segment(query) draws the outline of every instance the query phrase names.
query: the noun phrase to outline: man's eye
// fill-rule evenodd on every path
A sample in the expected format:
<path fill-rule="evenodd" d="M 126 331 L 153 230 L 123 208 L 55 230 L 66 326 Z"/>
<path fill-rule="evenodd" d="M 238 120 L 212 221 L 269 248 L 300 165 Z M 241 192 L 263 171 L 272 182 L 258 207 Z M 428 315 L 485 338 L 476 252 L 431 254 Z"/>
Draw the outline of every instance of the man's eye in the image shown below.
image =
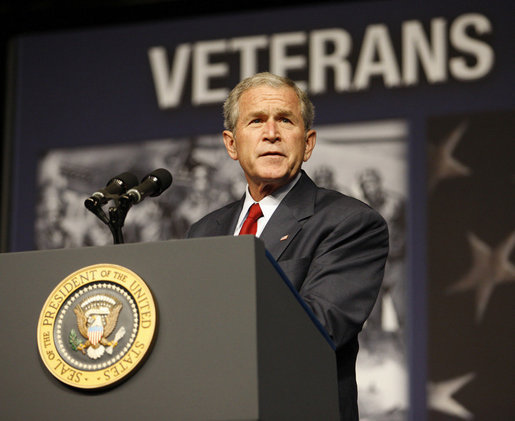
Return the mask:
<path fill-rule="evenodd" d="M 291 120 L 287 118 L 282 118 L 281 121 L 287 123 L 291 123 Z"/>

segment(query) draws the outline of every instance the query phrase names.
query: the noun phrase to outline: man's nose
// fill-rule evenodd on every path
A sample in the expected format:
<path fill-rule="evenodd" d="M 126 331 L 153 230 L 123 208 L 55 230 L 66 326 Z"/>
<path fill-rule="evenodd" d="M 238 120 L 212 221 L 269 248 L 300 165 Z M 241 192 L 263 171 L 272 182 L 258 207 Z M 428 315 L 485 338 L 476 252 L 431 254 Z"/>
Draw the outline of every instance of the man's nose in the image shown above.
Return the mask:
<path fill-rule="evenodd" d="M 276 121 L 272 120 L 270 120 L 266 122 L 264 135 L 264 140 L 266 140 L 272 142 L 278 141 L 280 138 L 279 129 Z"/>

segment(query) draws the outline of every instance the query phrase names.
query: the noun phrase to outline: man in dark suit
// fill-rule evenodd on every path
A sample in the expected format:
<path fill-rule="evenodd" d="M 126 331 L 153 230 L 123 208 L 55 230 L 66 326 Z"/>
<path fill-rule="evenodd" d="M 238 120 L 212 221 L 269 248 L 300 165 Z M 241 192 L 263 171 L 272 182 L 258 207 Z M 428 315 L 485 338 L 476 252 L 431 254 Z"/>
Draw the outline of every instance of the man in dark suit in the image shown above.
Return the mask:
<path fill-rule="evenodd" d="M 188 233 L 189 237 L 232 235 L 250 232 L 259 237 L 329 334 L 335 344 L 338 374 L 341 420 L 358 421 L 357 394 L 355 365 L 358 349 L 358 335 L 375 302 L 381 283 L 388 250 L 388 231 L 383 218 L 364 203 L 334 191 L 317 187 L 301 168 L 302 163 L 309 159 L 316 142 L 316 132 L 311 128 L 314 114 L 313 106 L 305 94 L 291 80 L 266 73 L 261 73 L 242 81 L 233 89 L 224 105 L 225 127 L 223 138 L 229 156 L 240 163 L 248 184 L 245 197 L 209 214 L 193 225 Z M 252 228 L 248 231 L 247 215 L 255 213 L 257 209 Z"/>

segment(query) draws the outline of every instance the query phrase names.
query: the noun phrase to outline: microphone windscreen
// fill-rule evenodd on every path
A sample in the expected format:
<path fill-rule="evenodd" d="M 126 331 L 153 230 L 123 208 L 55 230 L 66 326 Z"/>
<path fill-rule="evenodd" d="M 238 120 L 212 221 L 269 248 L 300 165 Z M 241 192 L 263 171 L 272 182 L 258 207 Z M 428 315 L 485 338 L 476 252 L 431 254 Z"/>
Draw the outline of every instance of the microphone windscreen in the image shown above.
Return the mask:
<path fill-rule="evenodd" d="M 163 168 L 160 168 L 153 171 L 144 178 L 153 177 L 158 181 L 159 187 L 157 191 L 150 196 L 158 196 L 172 184 L 173 178 L 171 173 L 167 170 Z"/>
<path fill-rule="evenodd" d="M 117 180 L 121 181 L 125 189 L 122 193 L 138 184 L 138 180 L 136 176 L 133 174 L 129 172 L 125 172 L 123 173 L 118 175 L 108 182 L 107 185 L 109 185 L 112 181 Z"/>

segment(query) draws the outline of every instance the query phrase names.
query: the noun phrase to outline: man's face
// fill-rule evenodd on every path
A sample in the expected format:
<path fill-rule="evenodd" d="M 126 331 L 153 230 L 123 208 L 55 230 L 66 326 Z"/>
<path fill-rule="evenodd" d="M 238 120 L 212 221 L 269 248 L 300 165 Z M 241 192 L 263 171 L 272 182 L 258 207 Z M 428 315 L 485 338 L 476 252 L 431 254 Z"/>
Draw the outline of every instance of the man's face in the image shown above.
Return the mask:
<path fill-rule="evenodd" d="M 259 200 L 293 179 L 300 169 L 302 162 L 309 160 L 317 138 L 314 130 L 305 132 L 299 101 L 294 90 L 288 87 L 278 88 L 263 85 L 245 91 L 239 99 L 239 116 L 234 132 L 224 131 L 224 141 L 231 159 L 238 160 L 245 173 L 251 194 L 255 200 Z"/>
<path fill-rule="evenodd" d="M 365 197 L 368 201 L 375 202 L 382 198 L 382 189 L 381 182 L 377 175 L 373 174 L 368 174 L 362 178 L 361 182 L 361 186 Z"/>

